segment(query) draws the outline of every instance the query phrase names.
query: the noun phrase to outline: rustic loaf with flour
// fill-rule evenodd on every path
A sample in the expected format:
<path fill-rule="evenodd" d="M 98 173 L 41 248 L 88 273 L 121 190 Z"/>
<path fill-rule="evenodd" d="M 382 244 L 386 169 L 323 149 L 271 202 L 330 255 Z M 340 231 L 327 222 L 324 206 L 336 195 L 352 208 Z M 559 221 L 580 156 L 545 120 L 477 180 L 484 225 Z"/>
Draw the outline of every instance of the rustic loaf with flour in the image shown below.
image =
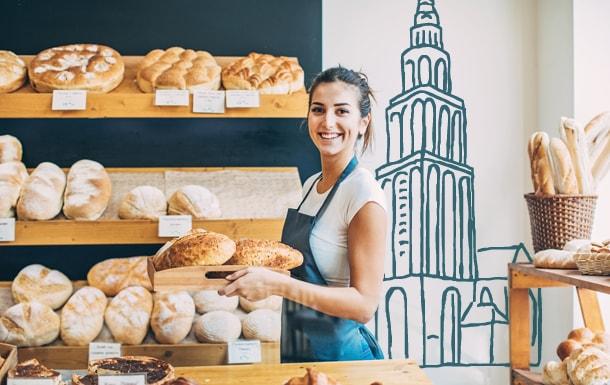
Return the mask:
<path fill-rule="evenodd" d="M 176 344 L 183 340 L 190 332 L 195 314 L 195 306 L 192 297 L 184 290 L 179 292 L 169 292 L 157 293 L 154 298 L 154 305 L 151 317 L 151 327 L 158 342 L 168 344 Z"/>
<path fill-rule="evenodd" d="M 104 167 L 99 163 L 94 161 L 83 159 L 73 164 L 68 173 L 67 178 L 67 183 L 64 196 L 64 205 L 63 210 L 64 214 L 68 219 L 85 220 L 96 220 L 101 217 L 107 206 L 111 197 L 111 181 Z"/>
<path fill-rule="evenodd" d="M 605 385 L 610 383 L 610 355 L 602 350 L 592 346 L 593 347 L 584 347 L 572 353 L 566 360 L 567 373 L 571 381 L 574 385 Z"/>
<path fill-rule="evenodd" d="M 171 215 L 190 215 L 197 219 L 217 218 L 221 216 L 220 204 L 218 198 L 211 192 L 203 186 L 195 185 L 186 185 L 176 190 L 168 200 L 168 213 Z"/>
<path fill-rule="evenodd" d="M 104 317 L 107 325 L 116 341 L 123 344 L 132 345 L 141 344 L 146 336 L 153 306 L 153 298 L 149 291 L 142 287 L 137 286 L 133 286 L 124 289 L 112 299 L 105 313 Z"/>
<path fill-rule="evenodd" d="M 236 242 L 236 252 L 227 263 L 234 265 L 263 266 L 280 269 L 292 269 L 303 264 L 303 256 L 301 252 L 287 245 L 277 241 L 267 240 L 243 239 Z"/>
<path fill-rule="evenodd" d="M 574 252 L 565 250 L 548 249 L 540 251 L 534 255 L 534 263 L 535 267 L 541 268 L 560 269 L 577 269 L 576 263 L 574 259 Z"/>
<path fill-rule="evenodd" d="M 11 135 L 0 135 L 0 163 L 15 161 L 21 162 L 22 158 L 22 145 L 20 141 L 15 137 Z"/>
<path fill-rule="evenodd" d="M 209 312 L 197 318 L 193 327 L 197 340 L 201 342 L 216 343 L 226 343 L 234 341 L 238 339 L 241 333 L 241 324 L 239 318 L 235 315 L 227 311 L 218 310 L 216 311 Z"/>
<path fill-rule="evenodd" d="M 237 296 L 229 297 L 219 295 L 217 290 L 202 290 L 194 293 L 193 298 L 197 312 L 201 314 L 217 310 L 232 311 L 238 307 L 239 300 Z"/>
<path fill-rule="evenodd" d="M 10 51 L 0 50 L 0 93 L 6 93 L 14 91 L 20 88 L 25 82 L 27 72 L 25 62 L 18 57 L 17 55 Z"/>
<path fill-rule="evenodd" d="M 13 297 L 16 303 L 32 301 L 37 301 L 47 305 L 54 309 L 60 308 L 68 299 L 71 296 L 73 288 L 72 283 L 67 276 L 57 270 L 52 270 L 38 264 L 34 264 L 24 267 L 18 274 L 12 283 L 11 289 Z"/>
<path fill-rule="evenodd" d="M 97 337 L 101 331 L 104 323 L 104 319 L 103 315 L 107 305 L 107 299 L 103 292 L 96 288 L 88 286 L 85 286 L 76 291 L 64 306 L 61 311 L 61 326 L 60 335 L 62 340 L 66 345 L 73 346 L 83 346 L 87 345 Z"/>
<path fill-rule="evenodd" d="M 5 342 L 20 347 L 40 346 L 48 344 L 55 340 L 59 334 L 60 330 L 60 320 L 58 315 L 48 306 L 35 301 L 16 304 L 11 307 L 0 317 L 0 342 Z"/>
<path fill-rule="evenodd" d="M 7 218 L 14 217 L 16 204 L 20 194 L 22 186 L 28 177 L 27 170 L 23 163 L 16 161 L 12 161 L 5 163 L 0 163 L 0 218 Z"/>
<path fill-rule="evenodd" d="M 281 315 L 279 312 L 267 309 L 261 309 L 250 312 L 242 321 L 242 330 L 245 338 L 250 339 L 257 339 L 263 341 L 270 341 L 272 342 L 279 341 L 281 336 Z"/>
<path fill-rule="evenodd" d="M 63 195 L 66 184 L 66 177 L 63 171 L 57 165 L 47 162 L 43 162 L 34 170 L 23 185 L 16 208 L 18 218 L 22 220 L 48 220 L 53 218 L 62 211 L 63 200 Z"/>
<path fill-rule="evenodd" d="M 271 295 L 264 299 L 257 301 L 250 301 L 243 297 L 239 297 L 239 302 L 240 306 L 243 310 L 247 312 L 251 312 L 255 310 L 263 309 L 267 309 L 279 311 L 282 307 L 283 297 L 275 295 Z"/>
<path fill-rule="evenodd" d="M 167 204 L 165 196 L 163 192 L 157 188 L 152 186 L 138 186 L 125 195 L 119 207 L 119 217 L 123 219 L 139 219 L 158 220 L 159 216 L 167 214 Z"/>
<path fill-rule="evenodd" d="M 88 284 L 101 290 L 108 296 L 114 296 L 126 287 L 135 286 L 140 286 L 150 291 L 152 290 L 152 285 L 149 278 L 147 270 L 147 257 L 140 257 L 115 258 L 102 261 L 93 266 L 88 272 L 87 277 Z"/>

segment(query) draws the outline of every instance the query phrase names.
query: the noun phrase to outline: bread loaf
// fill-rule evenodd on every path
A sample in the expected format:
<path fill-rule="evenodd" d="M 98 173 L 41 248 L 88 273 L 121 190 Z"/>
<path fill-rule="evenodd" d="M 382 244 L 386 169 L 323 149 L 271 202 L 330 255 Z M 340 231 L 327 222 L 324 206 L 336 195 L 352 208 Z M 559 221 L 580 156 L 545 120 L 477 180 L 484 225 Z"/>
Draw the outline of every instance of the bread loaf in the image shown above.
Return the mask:
<path fill-rule="evenodd" d="M 548 135 L 544 132 L 537 132 L 532 135 L 528 145 L 528 153 L 530 157 L 531 169 L 535 195 L 551 195 L 555 194 L 555 190 L 550 161 L 548 154 L 548 150 L 550 143 Z"/>
<path fill-rule="evenodd" d="M 558 269 L 576 269 L 577 267 L 574 258 L 574 252 L 563 250 L 548 249 L 540 251 L 534 255 L 534 263 L 535 267 L 539 268 Z"/>
<path fill-rule="evenodd" d="M 594 344 L 599 345 L 601 349 L 605 351 L 606 353 L 610 353 L 610 334 L 601 333 L 597 333 L 593 338 L 591 342 Z"/>
<path fill-rule="evenodd" d="M 294 59 L 281 56 L 275 57 L 271 55 L 252 52 L 247 56 L 239 59 L 222 69 L 222 83 L 225 89 L 230 90 L 258 90 L 262 94 L 286 94 L 298 91 L 304 88 L 304 73 L 298 62 Z"/>
<path fill-rule="evenodd" d="M 26 76 L 26 63 L 14 53 L 10 51 L 0 50 L 0 93 L 7 93 L 12 92 L 20 88 L 24 84 Z"/>
<path fill-rule="evenodd" d="M 123 219 L 139 219 L 158 220 L 159 216 L 165 215 L 167 211 L 167 203 L 164 193 L 156 187 L 148 186 L 138 186 L 129 192 L 123 199 L 119 208 L 119 217 Z"/>
<path fill-rule="evenodd" d="M 582 348 L 584 342 L 582 343 L 574 339 L 568 339 L 561 342 L 558 346 L 556 350 L 557 355 L 561 361 L 570 356 L 571 353 L 577 350 Z"/>
<path fill-rule="evenodd" d="M 568 241 L 564 246 L 563 250 L 574 252 L 589 252 L 591 248 L 591 242 L 590 240 L 580 239 L 573 239 L 575 240 Z"/>
<path fill-rule="evenodd" d="M 569 152 L 564 142 L 558 138 L 552 138 L 550 142 L 549 151 L 549 158 L 551 162 L 552 172 L 553 178 L 555 185 L 556 192 L 560 194 L 578 194 L 578 186 Z"/>
<path fill-rule="evenodd" d="M 38 165 L 23 185 L 17 205 L 17 215 L 20 220 L 45 220 L 52 219 L 61 211 L 63 203 L 63 195 L 66 183 L 66 177 L 63 171 L 53 163 L 45 162 Z"/>
<path fill-rule="evenodd" d="M 161 248 L 152 259 L 156 270 L 161 270 L 178 267 L 186 266 L 209 265 L 221 265 L 230 259 L 235 252 L 236 247 L 234 241 L 222 234 L 213 232 L 209 232 L 202 229 L 195 229 L 187 234 L 170 242 Z"/>
<path fill-rule="evenodd" d="M 610 138 L 606 138 L 606 141 L 601 144 L 600 147 L 599 154 L 597 154 L 597 157 L 592 159 L 592 174 L 594 179 L 598 184 L 606 176 L 610 167 Z"/>
<path fill-rule="evenodd" d="M 172 344 L 178 343 L 187 336 L 191 328 L 195 314 L 195 305 L 190 295 L 184 291 L 178 292 L 165 292 L 156 294 L 154 300 L 154 305 L 151 318 L 151 326 L 156 339 L 159 343 Z"/>
<path fill-rule="evenodd" d="M 610 355 L 595 347 L 586 347 L 573 352 L 566 360 L 567 374 L 574 385 L 602 385 L 610 383 Z"/>
<path fill-rule="evenodd" d="M 60 328 L 60 318 L 49 306 L 33 301 L 32 302 L 20 303 L 9 308 L 0 318 L 0 341 L 21 347 L 40 346 L 48 344 L 55 340 L 59 334 Z"/>
<path fill-rule="evenodd" d="M 62 309 L 61 314 L 61 326 L 60 335 L 62 340 L 66 345 L 73 346 L 83 346 L 87 345 L 95 339 L 101 331 L 104 323 L 104 319 L 103 315 L 107 305 L 107 299 L 103 292 L 96 288 L 88 286 L 85 286 L 75 292 Z"/>
<path fill-rule="evenodd" d="M 239 265 L 262 266 L 280 269 L 292 269 L 303 264 L 303 256 L 301 252 L 287 245 L 277 241 L 267 240 L 243 239 L 236 242 L 236 250 L 234 255 L 226 264 Z"/>
<path fill-rule="evenodd" d="M 217 290 L 202 290 L 193 294 L 193 298 L 197 312 L 201 314 L 217 310 L 232 311 L 238 307 L 239 298 L 235 296 L 232 297 L 222 296 L 218 294 Z"/>
<path fill-rule="evenodd" d="M 11 288 L 13 297 L 16 303 L 32 301 L 37 301 L 47 305 L 54 309 L 60 308 L 68 299 L 72 293 L 72 282 L 62 273 L 56 270 L 51 270 L 39 264 L 34 264 L 26 267 L 20 271 L 13 282 Z"/>
<path fill-rule="evenodd" d="M 147 270 L 147 257 L 143 257 L 116 258 L 108 259 L 98 263 L 91 268 L 87 275 L 88 284 L 101 290 L 108 296 L 114 296 L 126 287 L 135 286 L 140 286 L 150 291 L 152 290 L 152 285 L 149 278 Z"/>
<path fill-rule="evenodd" d="M 14 217 L 16 204 L 23 184 L 28 177 L 27 169 L 25 167 L 20 161 L 11 161 L 6 163 L 0 163 L 0 218 L 7 218 Z"/>
<path fill-rule="evenodd" d="M 174 192 L 168 201 L 168 213 L 171 215 L 190 215 L 197 219 L 217 218 L 221 216 L 220 204 L 218 198 L 205 187 L 196 185 L 186 185 Z"/>
<path fill-rule="evenodd" d="M 4 163 L 14 161 L 20 162 L 22 159 L 22 146 L 20 141 L 15 137 L 11 135 L 0 135 L 0 163 Z"/>
<path fill-rule="evenodd" d="M 277 311 L 281 310 L 283 299 L 281 296 L 272 295 L 262 300 L 256 301 L 250 301 L 243 297 L 239 297 L 239 301 L 241 308 L 247 312 L 251 312 L 255 310 L 264 309 L 268 309 Z"/>
<path fill-rule="evenodd" d="M 259 309 L 248 314 L 242 322 L 242 331 L 246 339 L 257 339 L 263 341 L 275 342 L 280 340 L 281 334 L 281 315 L 279 312 L 267 309 Z"/>
<path fill-rule="evenodd" d="M 234 341 L 238 339 L 241 333 L 242 328 L 239 319 L 233 314 L 229 312 L 220 310 L 206 313 L 198 318 L 193 326 L 196 337 L 200 342 L 217 343 L 226 343 Z"/>
<path fill-rule="evenodd" d="M 64 198 L 64 205 L 63 210 L 64 214 L 68 219 L 83 220 L 96 220 L 101 217 L 109 202 L 111 195 L 111 181 L 105 169 L 100 163 L 89 160 L 80 160 L 73 164 L 68 173 L 67 182 Z"/>
<path fill-rule="evenodd" d="M 574 119 L 562 118 L 560 128 L 561 137 L 568 148 L 574 169 L 580 194 L 590 194 L 594 193 L 595 189 L 589 157 L 586 145 L 586 138 L 583 129 Z"/>
<path fill-rule="evenodd" d="M 596 116 L 583 128 L 586 136 L 589 153 L 589 157 L 592 162 L 596 160 L 604 146 L 610 138 L 610 111 L 605 111 Z"/>
<path fill-rule="evenodd" d="M 306 368 L 307 374 L 302 377 L 293 377 L 283 385 L 340 385 L 342 385 L 332 378 L 328 376 L 322 372 L 318 372 L 315 368 L 311 367 L 312 368 Z M 380 383 L 376 382 L 370 385 L 381 385 Z"/>
<path fill-rule="evenodd" d="M 565 362 L 559 362 L 551 361 L 544 365 L 543 370 L 542 377 L 544 385 L 571 385 L 568 377 L 567 370 Z"/>
<path fill-rule="evenodd" d="M 570 339 L 577 341 L 581 343 L 588 343 L 592 342 L 593 338 L 595 337 L 595 333 L 589 329 L 585 327 L 581 328 L 578 328 L 574 329 L 568 334 L 567 338 Z"/>
<path fill-rule="evenodd" d="M 153 298 L 149 291 L 142 287 L 134 286 L 123 290 L 115 297 L 111 301 L 107 309 L 104 317 L 107 325 L 116 341 L 123 344 L 132 345 L 141 344 L 146 336 L 153 306 Z"/>

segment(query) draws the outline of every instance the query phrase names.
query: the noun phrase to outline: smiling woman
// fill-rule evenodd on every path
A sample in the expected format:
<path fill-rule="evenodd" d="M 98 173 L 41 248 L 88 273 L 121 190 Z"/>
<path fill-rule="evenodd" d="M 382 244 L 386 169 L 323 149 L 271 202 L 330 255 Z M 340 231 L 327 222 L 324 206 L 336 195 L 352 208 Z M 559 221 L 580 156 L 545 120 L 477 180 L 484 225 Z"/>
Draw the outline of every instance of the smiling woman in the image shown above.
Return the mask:
<path fill-rule="evenodd" d="M 322 171 L 310 177 L 304 184 L 305 195 L 297 209 L 289 209 L 282 234 L 282 241 L 303 253 L 304 263 L 292 271 L 294 278 L 261 268 L 250 268 L 235 273 L 227 277 L 232 283 L 220 290 L 220 294 L 242 296 L 249 300 L 259 300 L 271 295 L 279 295 L 305 306 L 304 310 L 294 318 L 298 324 L 287 326 L 301 328 L 307 337 L 315 359 L 332 361 L 349 360 L 382 359 L 383 355 L 376 340 L 364 324 L 372 318 L 377 308 L 382 284 L 387 220 L 384 194 L 371 173 L 357 163 L 356 148 L 362 138 L 364 152 L 372 140 L 370 101 L 372 96 L 365 76 L 345 68 L 337 67 L 324 71 L 316 77 L 310 90 L 308 125 L 310 137 L 320 154 Z"/>

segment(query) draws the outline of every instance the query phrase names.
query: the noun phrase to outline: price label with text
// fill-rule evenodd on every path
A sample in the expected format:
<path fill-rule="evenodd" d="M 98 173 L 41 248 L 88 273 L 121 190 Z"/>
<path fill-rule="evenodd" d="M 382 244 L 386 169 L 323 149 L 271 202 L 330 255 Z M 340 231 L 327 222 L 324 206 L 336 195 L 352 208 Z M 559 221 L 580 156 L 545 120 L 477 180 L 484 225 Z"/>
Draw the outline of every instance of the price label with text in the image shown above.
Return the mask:
<path fill-rule="evenodd" d="M 8 378 L 7 381 L 7 385 L 55 385 L 55 380 L 52 378 L 35 378 L 31 377 L 33 378 Z"/>
<path fill-rule="evenodd" d="M 189 106 L 189 90 L 156 90 L 155 97 L 155 106 Z"/>
<path fill-rule="evenodd" d="M 146 385 L 146 374 L 140 373 L 135 373 L 131 374 L 107 375 L 98 375 L 98 385 Z"/>
<path fill-rule="evenodd" d="M 0 242 L 10 242 L 15 241 L 15 218 L 0 218 Z"/>
<path fill-rule="evenodd" d="M 225 91 L 204 90 L 200 90 L 193 93 L 193 113 L 225 113 Z"/>
<path fill-rule="evenodd" d="M 86 106 L 87 92 L 84 90 L 54 90 L 52 98 L 52 110 L 56 111 L 75 110 L 85 110 Z"/>
<path fill-rule="evenodd" d="M 121 343 L 89 343 L 89 362 L 94 360 L 106 358 L 121 357 Z"/>
<path fill-rule="evenodd" d="M 259 340 L 236 340 L 238 341 L 228 342 L 228 364 L 257 363 L 262 361 L 261 354 L 261 344 Z"/>
<path fill-rule="evenodd" d="M 184 235 L 189 232 L 192 228 L 192 216 L 188 215 L 168 215 L 164 216 L 160 216 L 159 218 L 158 237 L 176 237 Z"/>
<path fill-rule="evenodd" d="M 226 90 L 226 108 L 256 108 L 260 107 L 260 96 L 258 91 L 238 90 Z"/>

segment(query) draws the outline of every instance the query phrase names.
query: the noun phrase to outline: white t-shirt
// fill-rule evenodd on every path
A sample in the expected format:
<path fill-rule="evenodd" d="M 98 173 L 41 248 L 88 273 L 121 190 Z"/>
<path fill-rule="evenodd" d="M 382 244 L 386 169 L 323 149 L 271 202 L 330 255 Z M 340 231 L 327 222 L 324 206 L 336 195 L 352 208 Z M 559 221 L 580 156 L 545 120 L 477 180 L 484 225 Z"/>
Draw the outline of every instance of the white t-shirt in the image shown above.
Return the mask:
<path fill-rule="evenodd" d="M 357 167 L 339 186 L 334 196 L 323 214 L 314 227 L 310 239 L 310 246 L 316 263 L 322 275 L 330 286 L 348 287 L 350 283 L 350 274 L 347 245 L 347 236 L 349 224 L 358 211 L 368 202 L 376 202 L 387 212 L 384 193 L 379 184 L 368 170 L 362 167 Z M 314 186 L 298 212 L 312 216 L 316 215 L 332 188 L 322 194 L 318 193 Z M 319 177 L 320 173 L 316 173 L 306 180 L 303 187 L 303 197 L 307 192 L 312 184 Z"/>

